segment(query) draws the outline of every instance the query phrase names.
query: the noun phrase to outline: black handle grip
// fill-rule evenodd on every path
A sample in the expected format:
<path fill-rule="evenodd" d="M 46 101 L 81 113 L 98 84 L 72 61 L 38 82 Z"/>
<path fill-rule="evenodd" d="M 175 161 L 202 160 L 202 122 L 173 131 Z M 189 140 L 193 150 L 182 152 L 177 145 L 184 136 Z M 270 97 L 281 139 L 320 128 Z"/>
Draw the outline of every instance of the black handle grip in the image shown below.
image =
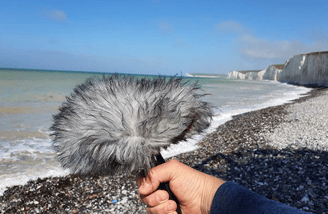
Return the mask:
<path fill-rule="evenodd" d="M 178 214 L 182 214 L 178 199 L 176 197 L 172 192 L 169 186 L 169 182 L 164 182 L 166 183 L 161 183 L 158 188 L 158 189 L 167 191 L 169 195 L 169 199 L 172 200 L 173 200 L 177 203 L 177 207 L 176 211 Z M 156 165 L 161 165 L 159 164 L 165 163 L 165 161 L 161 154 L 159 152 L 156 156 L 156 161 L 157 159 Z"/>

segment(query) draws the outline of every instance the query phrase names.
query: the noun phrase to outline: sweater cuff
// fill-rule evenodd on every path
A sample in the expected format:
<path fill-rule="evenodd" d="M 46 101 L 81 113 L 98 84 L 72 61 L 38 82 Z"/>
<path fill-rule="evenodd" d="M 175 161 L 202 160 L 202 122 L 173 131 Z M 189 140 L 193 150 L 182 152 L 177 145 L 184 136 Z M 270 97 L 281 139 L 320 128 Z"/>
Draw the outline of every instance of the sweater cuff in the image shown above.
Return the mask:
<path fill-rule="evenodd" d="M 228 213 L 230 212 L 231 207 L 236 205 L 235 196 L 236 198 L 236 192 L 240 191 L 240 186 L 234 182 L 230 182 L 228 181 L 221 185 L 216 192 L 213 199 L 211 207 L 211 214 L 215 214 Z"/>
<path fill-rule="evenodd" d="M 291 214 L 302 214 L 307 212 L 293 208 L 282 203 L 276 201 L 270 200 L 263 196 L 257 194 L 233 182 L 226 182 L 220 186 L 216 192 L 212 202 L 211 209 L 211 214 L 243 213 L 247 214 L 260 213 L 270 213 L 274 214 L 278 213 Z"/>

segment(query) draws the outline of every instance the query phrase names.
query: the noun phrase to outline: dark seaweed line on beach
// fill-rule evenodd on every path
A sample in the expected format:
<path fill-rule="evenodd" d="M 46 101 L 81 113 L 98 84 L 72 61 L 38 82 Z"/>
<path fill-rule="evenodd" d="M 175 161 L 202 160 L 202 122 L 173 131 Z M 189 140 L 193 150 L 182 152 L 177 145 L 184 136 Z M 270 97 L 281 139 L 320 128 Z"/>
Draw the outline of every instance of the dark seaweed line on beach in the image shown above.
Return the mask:
<path fill-rule="evenodd" d="M 279 106 L 271 107 L 234 116 L 232 120 L 218 127 L 216 131 L 206 137 L 203 141 L 199 143 L 200 149 L 173 157 L 196 169 L 230 181 L 234 181 L 245 187 L 270 199 L 279 201 L 294 207 L 316 213 L 328 213 L 328 189 L 327 170 L 325 166 L 328 161 L 328 156 L 327 152 L 307 150 L 307 149 L 295 150 L 291 148 L 280 150 L 269 145 L 259 133 L 273 131 L 280 123 L 284 122 L 284 118 L 287 113 L 286 109 L 290 104 L 286 104 Z M 97 176 L 80 177 L 73 174 L 65 177 L 48 178 L 31 181 L 27 185 L 10 187 L 0 198 L 0 213 L 146 213 L 144 207 L 137 198 L 138 191 L 134 177 L 114 176 L 115 177 Z M 314 97 L 319 96 L 328 89 L 317 89 L 310 92 L 308 96 L 299 99 L 293 102 L 303 102 Z"/>

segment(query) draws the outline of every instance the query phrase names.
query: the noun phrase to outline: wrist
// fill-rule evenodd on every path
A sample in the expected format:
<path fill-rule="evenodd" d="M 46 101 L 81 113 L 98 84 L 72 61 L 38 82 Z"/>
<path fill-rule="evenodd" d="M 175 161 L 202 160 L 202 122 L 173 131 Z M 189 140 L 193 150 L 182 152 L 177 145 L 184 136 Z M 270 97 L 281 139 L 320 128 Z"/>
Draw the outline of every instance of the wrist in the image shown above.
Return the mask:
<path fill-rule="evenodd" d="M 206 175 L 209 177 L 205 180 L 207 181 L 204 189 L 202 198 L 201 203 L 201 210 L 202 214 L 210 214 L 210 213 L 212 202 L 216 192 L 218 189 L 225 181 L 210 175 Z"/>

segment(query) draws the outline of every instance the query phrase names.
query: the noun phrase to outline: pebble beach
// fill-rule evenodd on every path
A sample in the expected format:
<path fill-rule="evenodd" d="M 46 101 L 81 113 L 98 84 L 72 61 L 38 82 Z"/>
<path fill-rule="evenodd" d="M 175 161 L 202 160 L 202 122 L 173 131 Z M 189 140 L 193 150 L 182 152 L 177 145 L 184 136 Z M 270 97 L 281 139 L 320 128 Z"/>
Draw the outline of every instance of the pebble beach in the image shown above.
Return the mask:
<path fill-rule="evenodd" d="M 276 200 L 301 210 L 316 213 L 328 214 L 328 106 L 328 89 L 314 89 L 305 96 L 287 104 L 271 107 L 234 116 L 233 119 L 218 127 L 216 131 L 205 137 L 199 144 L 200 149 L 173 157 L 183 163 L 198 170 L 229 181 L 233 181 L 247 188 L 272 200 Z M 138 193 L 136 181 L 134 176 L 90 176 L 82 177 L 74 175 L 63 177 L 52 177 L 31 181 L 22 186 L 15 186 L 8 188 L 0 198 L 0 213 L 146 213 L 145 206 L 137 198 Z"/>

